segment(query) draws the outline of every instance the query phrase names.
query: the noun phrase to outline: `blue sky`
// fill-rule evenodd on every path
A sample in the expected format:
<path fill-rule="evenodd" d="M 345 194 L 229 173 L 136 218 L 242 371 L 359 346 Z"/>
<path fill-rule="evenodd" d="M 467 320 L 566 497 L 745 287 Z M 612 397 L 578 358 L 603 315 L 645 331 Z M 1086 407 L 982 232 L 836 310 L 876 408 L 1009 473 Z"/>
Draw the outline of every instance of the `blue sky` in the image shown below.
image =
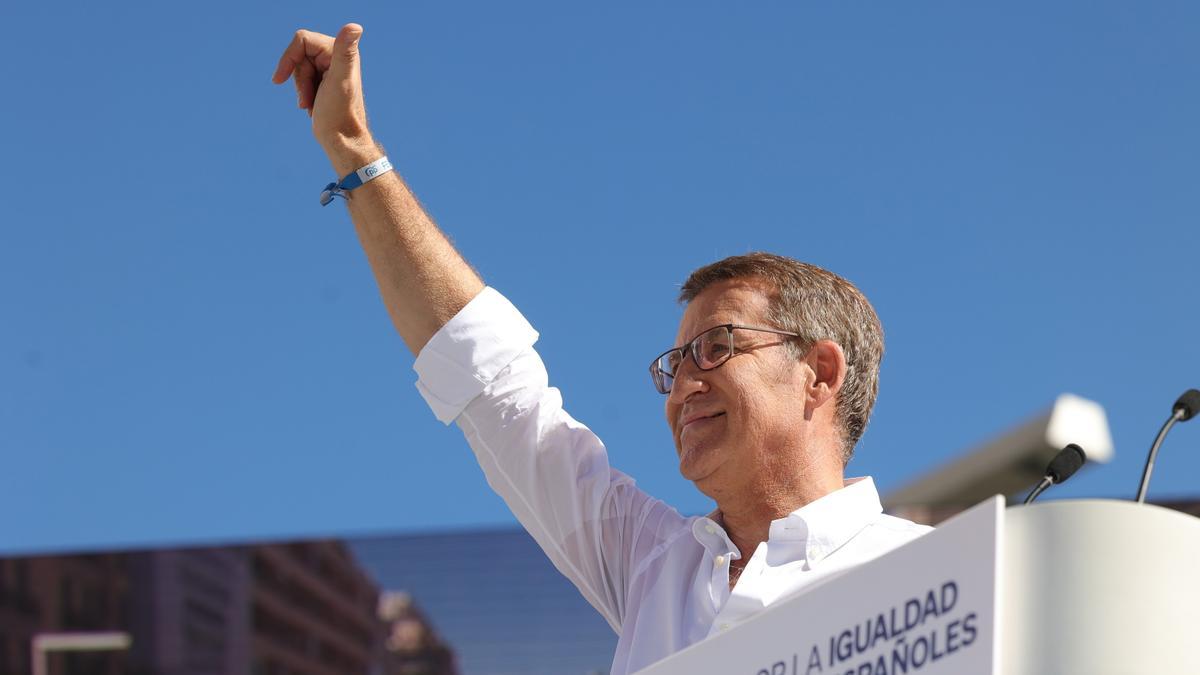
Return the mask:
<path fill-rule="evenodd" d="M 216 3 L 14 4 L 0 10 L 7 34 L 1 175 L 6 188 L 0 243 L 0 552 L 469 528 L 513 522 L 502 503 L 490 494 L 458 431 L 437 424 L 416 394 L 410 356 L 391 328 L 343 207 L 319 208 L 316 195 L 332 175 L 290 90 L 268 82 L 278 55 L 298 26 L 333 32 L 346 20 L 362 22 L 367 106 L 377 136 L 429 209 L 484 277 L 518 304 L 543 335 L 539 347 L 573 414 L 605 438 L 613 464 L 686 513 L 708 511 L 709 503 L 678 475 L 659 399 L 646 376 L 647 361 L 672 343 L 680 311 L 673 298 L 690 269 L 726 255 L 768 249 L 826 266 L 858 284 L 880 312 L 887 335 L 881 397 L 850 474 L 873 474 L 884 492 L 1035 414 L 1064 391 L 1096 400 L 1107 408 L 1117 456 L 1046 497 L 1125 497 L 1133 494 L 1149 442 L 1182 390 L 1200 385 L 1194 286 L 1200 165 L 1200 7 L 1186 2 L 895 3 L 480 3 L 278 4 L 279 9 Z M 1166 442 L 1150 497 L 1200 496 L 1200 427 L 1182 424 Z"/>

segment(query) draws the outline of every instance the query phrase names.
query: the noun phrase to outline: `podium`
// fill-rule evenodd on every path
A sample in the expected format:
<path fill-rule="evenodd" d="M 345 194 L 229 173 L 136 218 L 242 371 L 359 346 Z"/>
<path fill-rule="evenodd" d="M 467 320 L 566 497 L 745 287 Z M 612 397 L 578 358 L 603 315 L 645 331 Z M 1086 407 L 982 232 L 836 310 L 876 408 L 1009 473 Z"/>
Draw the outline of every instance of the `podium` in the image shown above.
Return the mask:
<path fill-rule="evenodd" d="M 1002 497 L 995 497 L 955 517 L 932 532 L 878 558 L 827 579 L 777 603 L 725 633 L 713 636 L 641 671 L 639 675 L 1133 675 L 1144 673 L 1200 673 L 1200 519 L 1161 507 L 1109 500 L 1060 501 L 1006 508 Z"/>
<path fill-rule="evenodd" d="M 1050 502 L 1005 511 L 1003 548 L 1001 673 L 1079 673 L 1083 674 L 1200 673 L 1200 518 L 1160 507 L 1124 501 L 1086 500 Z"/>

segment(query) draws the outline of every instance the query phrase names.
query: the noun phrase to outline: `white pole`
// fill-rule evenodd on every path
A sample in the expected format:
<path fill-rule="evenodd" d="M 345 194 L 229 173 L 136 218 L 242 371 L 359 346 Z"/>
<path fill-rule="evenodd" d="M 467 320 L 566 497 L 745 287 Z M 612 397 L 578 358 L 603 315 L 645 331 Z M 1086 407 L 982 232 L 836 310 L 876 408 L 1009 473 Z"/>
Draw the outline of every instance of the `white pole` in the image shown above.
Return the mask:
<path fill-rule="evenodd" d="M 32 675 L 48 675 L 48 653 L 54 651 L 99 651 L 128 649 L 132 643 L 131 636 L 127 633 L 119 631 L 103 632 L 45 633 L 35 635 L 31 641 L 32 661 Z"/>

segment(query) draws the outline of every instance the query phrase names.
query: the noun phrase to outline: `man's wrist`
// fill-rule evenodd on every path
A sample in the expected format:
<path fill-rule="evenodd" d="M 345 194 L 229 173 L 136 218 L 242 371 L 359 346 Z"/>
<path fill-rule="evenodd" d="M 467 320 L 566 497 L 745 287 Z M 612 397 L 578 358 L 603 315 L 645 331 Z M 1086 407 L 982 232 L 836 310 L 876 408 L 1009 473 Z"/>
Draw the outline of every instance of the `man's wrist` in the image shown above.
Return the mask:
<path fill-rule="evenodd" d="M 336 175 L 339 179 L 347 174 L 355 171 L 381 158 L 385 153 L 382 147 L 375 143 L 370 137 L 355 139 L 339 139 L 325 147 L 326 154 L 330 160 Z"/>

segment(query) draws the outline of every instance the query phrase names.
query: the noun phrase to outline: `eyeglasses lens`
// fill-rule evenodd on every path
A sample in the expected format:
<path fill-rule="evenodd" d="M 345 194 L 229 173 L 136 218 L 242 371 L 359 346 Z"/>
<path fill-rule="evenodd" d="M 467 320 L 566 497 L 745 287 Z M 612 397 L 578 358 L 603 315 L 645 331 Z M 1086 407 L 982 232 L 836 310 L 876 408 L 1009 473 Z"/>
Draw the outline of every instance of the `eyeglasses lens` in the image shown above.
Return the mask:
<path fill-rule="evenodd" d="M 663 355 L 656 361 L 651 370 L 655 386 L 659 393 L 666 394 L 670 392 L 673 383 L 674 375 L 682 358 L 680 350 L 674 350 Z"/>
<path fill-rule="evenodd" d="M 693 352 L 698 366 L 705 371 L 715 368 L 728 359 L 731 352 L 731 329 L 721 326 L 710 330 L 701 335 L 693 345 Z"/>
<path fill-rule="evenodd" d="M 722 364 L 732 354 L 732 330 L 723 326 L 714 328 L 697 337 L 690 345 L 691 351 L 697 365 L 703 370 L 710 370 Z M 663 394 L 670 393 L 675 377 L 685 355 L 682 350 L 674 350 L 662 356 L 657 360 L 651 370 L 656 389 Z"/>

